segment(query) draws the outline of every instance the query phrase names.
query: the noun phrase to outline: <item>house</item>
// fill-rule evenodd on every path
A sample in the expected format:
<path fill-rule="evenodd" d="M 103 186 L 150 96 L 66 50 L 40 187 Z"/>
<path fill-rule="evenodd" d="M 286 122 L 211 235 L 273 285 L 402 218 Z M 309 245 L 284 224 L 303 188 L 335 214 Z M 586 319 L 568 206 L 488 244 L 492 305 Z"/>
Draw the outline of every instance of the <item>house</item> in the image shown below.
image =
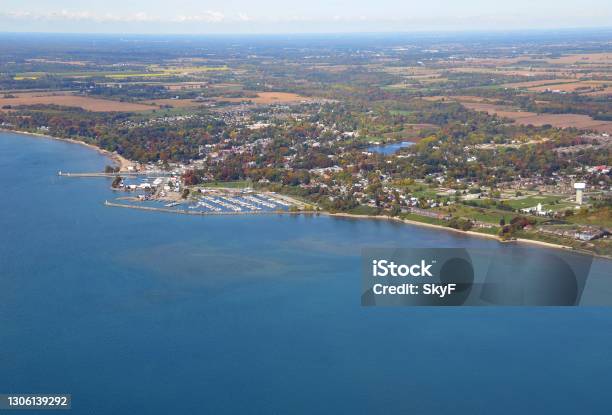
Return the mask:
<path fill-rule="evenodd" d="M 549 215 L 553 213 L 552 210 L 544 210 L 542 204 L 538 202 L 538 205 L 534 207 L 526 208 L 521 209 L 521 212 L 540 216 L 545 216 Z"/>
<path fill-rule="evenodd" d="M 584 227 L 575 232 L 574 238 L 585 241 L 590 241 L 601 238 L 610 234 L 610 232 L 605 229 L 601 229 L 593 227 Z"/>

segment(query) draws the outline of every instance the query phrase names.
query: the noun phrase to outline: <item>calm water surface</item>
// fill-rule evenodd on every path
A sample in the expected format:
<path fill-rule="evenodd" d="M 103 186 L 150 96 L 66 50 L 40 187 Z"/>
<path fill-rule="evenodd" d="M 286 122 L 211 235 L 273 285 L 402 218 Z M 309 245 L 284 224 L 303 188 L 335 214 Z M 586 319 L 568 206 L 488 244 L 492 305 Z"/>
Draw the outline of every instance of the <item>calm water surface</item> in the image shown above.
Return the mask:
<path fill-rule="evenodd" d="M 388 155 L 392 154 L 396 152 L 402 148 L 408 147 L 414 144 L 413 142 L 409 142 L 403 141 L 405 142 L 401 142 L 386 144 L 369 146 L 367 150 L 371 152 L 385 154 L 383 155 Z"/>
<path fill-rule="evenodd" d="M 108 161 L 94 151 L 77 145 L 0 132 L 0 176 L 3 180 L 0 216 L 0 393 L 64 392 L 73 394 L 73 414 L 226 414 L 320 414 L 381 413 L 389 414 L 492 413 L 610 414 L 609 388 L 612 380 L 612 308 L 537 309 L 472 309 L 361 308 L 360 252 L 361 246 L 511 248 L 493 241 L 385 222 L 313 217 L 197 217 L 103 207 L 102 202 L 112 196 L 107 179 L 59 178 L 56 171 L 100 171 Z M 609 295 L 610 262 L 595 261 L 590 281 L 601 295 Z"/>

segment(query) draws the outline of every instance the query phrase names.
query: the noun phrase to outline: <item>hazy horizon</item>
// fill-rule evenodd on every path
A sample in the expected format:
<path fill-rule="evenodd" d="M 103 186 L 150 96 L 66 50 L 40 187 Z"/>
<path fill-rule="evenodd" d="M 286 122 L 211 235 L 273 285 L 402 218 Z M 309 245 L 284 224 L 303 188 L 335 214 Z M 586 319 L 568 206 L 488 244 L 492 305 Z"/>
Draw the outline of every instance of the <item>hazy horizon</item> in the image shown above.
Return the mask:
<path fill-rule="evenodd" d="M 247 38 L 270 37 L 311 38 L 323 38 L 331 36 L 338 39 L 346 37 L 365 38 L 377 37 L 381 38 L 387 38 L 407 36 L 417 36 L 425 38 L 432 37 L 438 37 L 445 39 L 451 36 L 462 36 L 469 37 L 473 35 L 510 36 L 517 36 L 530 37 L 544 35 L 554 36 L 559 35 L 586 35 L 601 36 L 612 35 L 612 25 L 596 27 L 564 27 L 541 29 L 536 28 L 514 29 L 456 29 L 389 31 L 361 31 L 313 32 L 226 32 L 194 33 L 138 32 L 127 32 L 63 31 L 4 31 L 0 29 L 0 35 L 12 35 L 19 36 L 24 35 L 77 36 L 84 36 L 133 37 L 142 36 L 156 38 L 173 37 L 198 38 L 215 37 L 220 38 L 243 37 Z"/>
<path fill-rule="evenodd" d="M 0 32 L 91 33 L 126 34 L 281 34 L 416 32 L 545 30 L 572 29 L 592 29 L 609 27 L 612 20 L 612 6 L 609 1 L 595 0 L 564 0 L 560 1 L 544 0 L 537 3 L 521 0 L 499 4 L 481 0 L 467 0 L 460 3 L 447 0 L 433 0 L 425 3 L 412 1 L 384 0 L 375 3 L 365 0 L 340 0 L 332 1 L 314 0 L 307 2 L 283 2 L 279 0 L 265 0 L 254 2 L 243 0 L 210 0 L 205 2 L 190 0 L 175 0 L 170 8 L 167 2 L 136 0 L 128 3 L 117 0 L 84 3 L 72 0 L 59 0 L 51 3 L 39 0 L 6 0 L 0 13 Z"/>

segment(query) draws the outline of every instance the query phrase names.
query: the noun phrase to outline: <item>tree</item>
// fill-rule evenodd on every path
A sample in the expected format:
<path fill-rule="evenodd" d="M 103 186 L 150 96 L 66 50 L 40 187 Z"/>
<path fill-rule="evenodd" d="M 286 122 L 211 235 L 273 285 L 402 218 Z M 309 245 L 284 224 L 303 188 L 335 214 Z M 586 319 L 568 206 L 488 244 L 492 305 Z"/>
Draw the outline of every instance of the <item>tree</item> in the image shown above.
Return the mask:
<path fill-rule="evenodd" d="M 448 226 L 455 229 L 459 229 L 464 231 L 468 231 L 469 230 L 473 227 L 473 223 L 471 220 L 462 218 L 453 217 L 450 221 L 449 220 Z"/>
<path fill-rule="evenodd" d="M 190 186 L 198 184 L 201 182 L 201 178 L 199 177 L 197 173 L 192 170 L 191 170 L 184 172 L 183 179 L 184 183 L 186 186 Z"/>
<path fill-rule="evenodd" d="M 120 176 L 116 176 L 111 185 L 112 188 L 118 188 L 122 182 L 123 178 Z"/>
<path fill-rule="evenodd" d="M 391 216 L 397 216 L 401 213 L 401 209 L 399 204 L 397 203 L 393 203 L 390 213 Z"/>

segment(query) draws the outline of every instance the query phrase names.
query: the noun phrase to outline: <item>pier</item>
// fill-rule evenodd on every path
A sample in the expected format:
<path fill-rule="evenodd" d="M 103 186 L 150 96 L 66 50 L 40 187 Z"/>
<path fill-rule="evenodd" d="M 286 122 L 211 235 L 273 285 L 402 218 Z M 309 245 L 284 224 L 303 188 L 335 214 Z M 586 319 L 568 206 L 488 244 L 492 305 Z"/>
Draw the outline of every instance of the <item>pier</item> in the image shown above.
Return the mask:
<path fill-rule="evenodd" d="M 86 178 L 97 177 L 101 177 L 114 178 L 118 176 L 127 177 L 138 177 L 140 176 L 147 177 L 172 176 L 174 173 L 166 172 L 118 172 L 114 173 L 92 172 L 74 173 L 58 171 L 58 176 L 65 177 Z"/>

